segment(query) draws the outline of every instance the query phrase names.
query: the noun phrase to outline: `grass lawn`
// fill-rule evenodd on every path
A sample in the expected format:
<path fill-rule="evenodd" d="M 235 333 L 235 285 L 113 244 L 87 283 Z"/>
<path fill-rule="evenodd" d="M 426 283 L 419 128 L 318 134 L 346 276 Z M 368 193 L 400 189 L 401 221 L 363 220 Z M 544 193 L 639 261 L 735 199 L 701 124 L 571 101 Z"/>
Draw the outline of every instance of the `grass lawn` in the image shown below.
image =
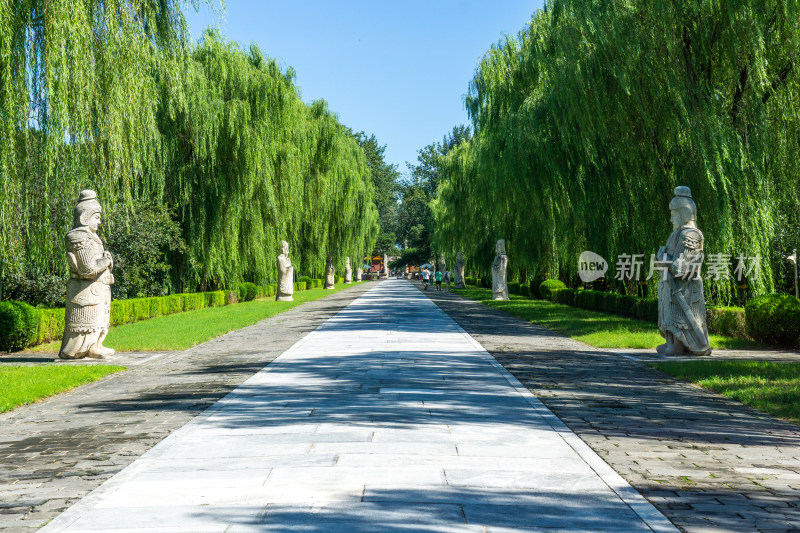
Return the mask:
<path fill-rule="evenodd" d="M 0 413 L 12 410 L 18 406 L 34 402 L 42 398 L 46 398 L 75 387 L 99 380 L 107 375 L 124 370 L 126 367 L 101 365 L 81 366 L 54 365 L 42 366 L 18 366 L 0 366 Z"/>
<path fill-rule="evenodd" d="M 694 383 L 771 415 L 800 424 L 800 363 L 783 363 L 748 361 L 694 361 L 692 362 L 668 362 L 652 364 L 650 366 L 678 378 Z"/>
<path fill-rule="evenodd" d="M 588 310 L 542 300 L 532 300 L 513 294 L 510 301 L 492 301 L 490 289 L 468 288 L 454 291 L 464 297 L 480 301 L 484 304 L 556 331 L 575 339 L 600 348 L 626 348 L 653 349 L 664 342 L 655 323 L 643 321 L 617 315 Z M 748 348 L 762 347 L 755 342 L 714 334 L 709 336 L 711 347 L 717 349 Z"/>
<path fill-rule="evenodd" d="M 148 351 L 183 350 L 204 342 L 233 330 L 243 328 L 307 302 L 314 301 L 359 284 L 354 282 L 351 286 L 342 284 L 331 290 L 315 289 L 294 292 L 294 302 L 278 302 L 271 299 L 256 300 L 227 306 L 207 308 L 154 318 L 130 324 L 112 327 L 104 344 L 119 351 Z M 59 351 L 60 341 L 37 346 L 33 351 Z"/>

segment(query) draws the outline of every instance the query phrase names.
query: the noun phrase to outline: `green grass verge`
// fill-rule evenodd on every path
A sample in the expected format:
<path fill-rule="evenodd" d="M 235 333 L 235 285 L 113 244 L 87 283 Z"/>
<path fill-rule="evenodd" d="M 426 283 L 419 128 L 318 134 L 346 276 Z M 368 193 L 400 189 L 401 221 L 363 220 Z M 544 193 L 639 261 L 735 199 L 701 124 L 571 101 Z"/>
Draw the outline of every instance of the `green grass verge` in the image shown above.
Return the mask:
<path fill-rule="evenodd" d="M 271 298 L 218 307 L 207 308 L 154 318 L 135 323 L 112 327 L 103 345 L 119 351 L 148 351 L 183 350 L 204 342 L 233 330 L 243 328 L 307 302 L 316 300 L 360 284 L 354 282 L 351 286 L 342 284 L 330 290 L 316 289 L 293 292 L 294 302 L 278 302 Z M 33 351 L 51 352 L 60 350 L 60 341 L 37 346 Z"/>
<path fill-rule="evenodd" d="M 122 366 L 92 365 L 71 366 L 63 365 L 33 366 L 0 366 L 0 412 L 9 411 L 21 405 L 32 403 L 42 398 L 49 397 L 75 387 L 99 380 L 107 375 L 124 370 Z"/>
<path fill-rule="evenodd" d="M 800 363 L 784 363 L 749 361 L 693 361 L 691 362 L 668 362 L 651 364 L 652 367 L 678 378 L 694 383 L 766 413 L 800 424 Z"/>
<path fill-rule="evenodd" d="M 664 342 L 655 323 L 643 321 L 617 315 L 593 311 L 543 300 L 534 300 L 511 294 L 510 301 L 492 301 L 490 289 L 469 288 L 453 291 L 457 294 L 475 300 L 513 315 L 556 331 L 575 339 L 600 348 L 620 348 L 653 349 Z M 713 349 L 731 349 L 760 348 L 759 344 L 747 340 L 712 334 L 708 338 Z"/>

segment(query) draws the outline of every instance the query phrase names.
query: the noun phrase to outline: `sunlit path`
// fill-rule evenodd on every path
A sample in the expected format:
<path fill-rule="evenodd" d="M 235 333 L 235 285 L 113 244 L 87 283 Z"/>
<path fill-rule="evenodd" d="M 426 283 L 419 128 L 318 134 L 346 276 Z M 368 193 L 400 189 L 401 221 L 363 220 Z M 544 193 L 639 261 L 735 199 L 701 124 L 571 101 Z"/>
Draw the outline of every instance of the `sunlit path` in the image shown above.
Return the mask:
<path fill-rule="evenodd" d="M 393 280 L 380 283 L 217 404 L 176 432 L 41 531 L 191 531 L 195 532 L 282 531 L 498 531 L 557 529 L 588 531 L 674 531 L 669 523 L 518 383 L 445 314 L 406 281 Z"/>

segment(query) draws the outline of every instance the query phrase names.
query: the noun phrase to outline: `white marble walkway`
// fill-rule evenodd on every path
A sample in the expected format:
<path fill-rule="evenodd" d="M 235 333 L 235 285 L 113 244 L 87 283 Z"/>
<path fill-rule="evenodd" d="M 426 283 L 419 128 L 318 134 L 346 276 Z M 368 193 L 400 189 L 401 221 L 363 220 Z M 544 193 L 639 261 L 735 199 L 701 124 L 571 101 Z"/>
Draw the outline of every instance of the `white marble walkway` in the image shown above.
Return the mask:
<path fill-rule="evenodd" d="M 137 532 L 386 531 L 676 531 L 672 525 L 511 376 L 487 352 L 408 282 L 392 280 L 380 283 L 218 403 L 172 435 L 45 527 L 41 532 L 133 531 Z"/>

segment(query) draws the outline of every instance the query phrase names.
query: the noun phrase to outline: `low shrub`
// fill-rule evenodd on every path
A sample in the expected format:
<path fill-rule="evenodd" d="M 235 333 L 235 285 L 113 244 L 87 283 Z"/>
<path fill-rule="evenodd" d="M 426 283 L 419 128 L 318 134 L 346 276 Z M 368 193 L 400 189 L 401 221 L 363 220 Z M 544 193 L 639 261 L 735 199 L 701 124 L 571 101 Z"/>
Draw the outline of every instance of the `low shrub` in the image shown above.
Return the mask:
<path fill-rule="evenodd" d="M 246 282 L 239 285 L 238 292 L 239 301 L 250 301 L 254 300 L 257 296 L 257 287 L 254 283 Z"/>
<path fill-rule="evenodd" d="M 709 307 L 707 310 L 707 321 L 709 332 L 739 338 L 752 339 L 747 333 L 745 313 L 745 309 L 738 307 Z"/>
<path fill-rule="evenodd" d="M 555 293 L 558 291 L 566 288 L 565 284 L 559 280 L 553 279 L 549 279 L 551 280 L 546 280 L 539 285 L 539 292 L 542 298 L 551 301 L 555 301 Z"/>
<path fill-rule="evenodd" d="M 483 288 L 492 288 L 492 281 L 491 277 L 484 277 L 479 279 L 479 286 Z"/>
<path fill-rule="evenodd" d="M 634 303 L 633 317 L 645 321 L 658 322 L 658 299 L 640 298 Z"/>
<path fill-rule="evenodd" d="M 65 324 L 65 309 L 61 308 L 48 309 L 44 308 L 36 310 L 38 315 L 39 322 L 37 336 L 34 345 L 55 340 L 62 338 Z"/>
<path fill-rule="evenodd" d="M 9 301 L 2 301 L 0 305 L 0 350 L 9 351 L 17 351 L 33 344 L 37 338 L 40 319 L 35 308 L 25 302 Z"/>
<path fill-rule="evenodd" d="M 306 285 L 305 289 L 311 289 L 312 287 L 312 278 L 308 276 L 301 276 L 296 280 L 299 282 L 304 282 Z"/>
<path fill-rule="evenodd" d="M 303 281 L 298 281 L 293 284 L 295 292 L 296 291 L 302 291 L 307 289 L 307 282 Z"/>
<path fill-rule="evenodd" d="M 746 332 L 757 341 L 789 347 L 800 347 L 800 300 L 792 295 L 780 294 L 769 294 L 754 299 L 747 303 L 745 310 Z"/>
<path fill-rule="evenodd" d="M 335 284 L 340 284 L 344 282 L 344 277 L 335 276 Z"/>
<path fill-rule="evenodd" d="M 509 282 L 508 285 L 508 290 L 510 294 L 522 295 L 521 294 L 520 283 L 516 282 Z"/>
<path fill-rule="evenodd" d="M 476 285 L 476 279 L 473 277 L 465 276 L 464 279 L 465 284 L 468 285 Z"/>
<path fill-rule="evenodd" d="M 576 296 L 579 291 L 575 289 L 569 289 L 565 288 L 556 292 L 555 299 L 556 297 L 556 302 L 567 305 L 574 306 L 576 305 Z"/>
<path fill-rule="evenodd" d="M 206 299 L 206 307 L 216 307 L 225 305 L 225 292 L 223 291 L 204 292 Z"/>
<path fill-rule="evenodd" d="M 531 296 L 531 291 L 530 284 L 526 283 L 521 283 L 520 286 L 520 294 L 525 297 L 530 298 Z"/>

